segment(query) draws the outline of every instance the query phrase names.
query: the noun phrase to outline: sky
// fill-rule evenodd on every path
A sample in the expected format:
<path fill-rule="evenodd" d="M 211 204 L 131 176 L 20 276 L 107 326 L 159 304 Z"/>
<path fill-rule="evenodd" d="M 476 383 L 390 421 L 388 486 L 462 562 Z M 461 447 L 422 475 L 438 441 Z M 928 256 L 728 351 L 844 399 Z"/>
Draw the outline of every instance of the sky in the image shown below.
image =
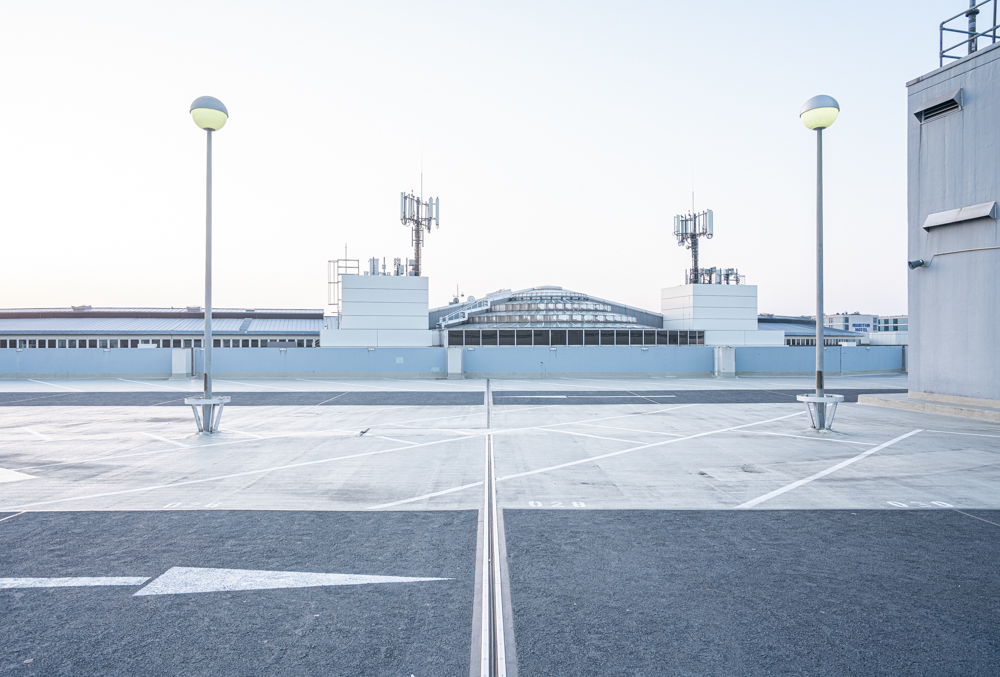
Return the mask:
<path fill-rule="evenodd" d="M 231 119 L 214 137 L 214 307 L 327 308 L 327 260 L 339 258 L 412 258 L 409 230 L 399 222 L 399 193 L 414 190 L 440 199 L 441 226 L 427 235 L 424 260 L 432 307 L 446 304 L 457 292 L 478 297 L 499 289 L 554 285 L 658 312 L 660 289 L 681 284 L 691 256 L 671 235 L 674 214 L 713 209 L 715 237 L 701 243 L 701 266 L 736 267 L 758 290 L 759 312 L 794 315 L 815 313 L 815 136 L 797 119 L 802 102 L 821 92 L 839 100 L 842 115 L 824 135 L 826 311 L 906 314 L 906 82 L 937 67 L 938 23 L 964 9 L 962 0 L 867 2 L 552 2 L 310 2 L 33 2 L 0 4 L 0 191 L 0 307 L 180 307 L 204 303 L 205 136 L 187 112 L 195 97 L 211 94 L 226 103 Z"/>

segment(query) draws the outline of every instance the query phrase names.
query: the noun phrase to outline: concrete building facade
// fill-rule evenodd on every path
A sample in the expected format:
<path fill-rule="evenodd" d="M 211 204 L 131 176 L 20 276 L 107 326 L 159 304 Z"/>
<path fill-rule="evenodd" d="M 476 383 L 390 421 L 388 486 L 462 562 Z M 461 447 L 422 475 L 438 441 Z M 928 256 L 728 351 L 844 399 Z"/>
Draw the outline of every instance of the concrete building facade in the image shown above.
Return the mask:
<path fill-rule="evenodd" d="M 1000 238 L 998 234 L 996 202 L 1000 197 L 1000 123 L 1000 43 L 990 46 L 908 82 L 908 211 L 909 371 L 911 397 L 926 399 L 970 398 L 1000 402 L 1000 361 L 997 348 L 1000 323 Z"/>
<path fill-rule="evenodd" d="M 729 347 L 744 346 L 780 346 L 784 344 L 784 334 L 780 329 L 760 328 L 758 324 L 757 285 L 735 284 L 687 284 L 661 289 L 661 309 L 664 319 L 664 327 L 668 329 L 704 331 L 706 345 Z"/>
<path fill-rule="evenodd" d="M 346 274 L 339 276 L 339 310 L 332 327 L 328 320 L 319 334 L 322 347 L 428 347 L 433 344 L 432 333 L 427 327 L 429 310 L 427 277 L 391 275 L 356 275 Z"/>

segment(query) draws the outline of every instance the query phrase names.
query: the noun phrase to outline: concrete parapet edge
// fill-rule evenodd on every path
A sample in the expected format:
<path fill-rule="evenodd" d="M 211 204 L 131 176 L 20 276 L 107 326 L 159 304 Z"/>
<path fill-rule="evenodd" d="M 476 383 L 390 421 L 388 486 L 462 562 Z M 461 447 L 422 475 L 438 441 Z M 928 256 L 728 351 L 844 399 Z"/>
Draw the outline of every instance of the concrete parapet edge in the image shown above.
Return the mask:
<path fill-rule="evenodd" d="M 956 405 L 967 405 L 975 407 L 996 408 L 1000 409 L 1000 400 L 962 396 L 948 395 L 915 391 L 909 391 L 908 398 L 913 399 Z"/>
<path fill-rule="evenodd" d="M 8 373 L 0 373 L 0 381 L 9 380 L 42 379 L 63 380 L 100 379 L 115 379 L 119 378 L 128 379 L 142 378 L 159 380 L 163 379 L 172 380 L 172 371 L 141 373 L 133 372 L 111 373 L 74 372 L 57 372 L 29 373 L 22 372 Z"/>
<path fill-rule="evenodd" d="M 885 394 L 879 395 L 862 394 L 858 396 L 858 403 L 862 405 L 883 407 L 911 411 L 984 420 L 994 422 L 1000 422 L 1000 408 L 977 407 L 915 399 L 910 398 L 902 394 L 898 395 Z"/>
<path fill-rule="evenodd" d="M 548 372 L 544 373 L 534 372 L 466 372 L 463 377 L 471 379 L 480 379 L 491 378 L 502 379 L 507 378 L 543 380 L 549 378 L 585 378 L 589 379 L 626 378 L 644 379 L 653 378 L 701 378 L 714 376 L 712 372 Z"/>
<path fill-rule="evenodd" d="M 770 377 L 793 376 L 814 376 L 816 372 L 814 371 L 736 371 L 736 377 Z M 906 373 L 905 370 L 900 369 L 898 370 L 863 370 L 853 371 L 849 370 L 841 371 L 824 370 L 824 375 L 828 377 L 865 376 L 863 375 L 893 375 Z"/>
<path fill-rule="evenodd" d="M 418 379 L 447 379 L 448 374 L 444 372 L 405 372 L 385 371 L 353 372 L 304 372 L 300 371 L 290 372 L 223 372 L 213 371 L 213 377 L 221 379 L 233 378 L 250 379 L 318 379 L 322 378 L 355 379 L 391 379 L 395 380 Z"/>

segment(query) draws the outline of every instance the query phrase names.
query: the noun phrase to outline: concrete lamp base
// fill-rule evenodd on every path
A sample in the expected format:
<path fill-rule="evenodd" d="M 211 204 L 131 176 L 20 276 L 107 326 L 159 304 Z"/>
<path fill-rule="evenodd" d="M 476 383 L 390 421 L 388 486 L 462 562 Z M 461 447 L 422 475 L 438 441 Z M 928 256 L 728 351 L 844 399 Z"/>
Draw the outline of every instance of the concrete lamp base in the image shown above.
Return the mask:
<path fill-rule="evenodd" d="M 797 400 L 806 403 L 813 428 L 818 430 L 831 429 L 838 403 L 843 402 L 845 398 L 841 395 L 825 395 L 821 396 L 811 395 L 798 395 Z"/>
<path fill-rule="evenodd" d="M 184 400 L 185 404 L 191 405 L 199 432 L 213 433 L 217 431 L 221 423 L 221 419 L 224 406 L 232 399 L 228 396 L 221 396 L 209 398 L 200 397 L 196 398 L 187 398 Z M 203 422 L 198 410 L 199 407 L 204 407 L 206 421 Z"/>

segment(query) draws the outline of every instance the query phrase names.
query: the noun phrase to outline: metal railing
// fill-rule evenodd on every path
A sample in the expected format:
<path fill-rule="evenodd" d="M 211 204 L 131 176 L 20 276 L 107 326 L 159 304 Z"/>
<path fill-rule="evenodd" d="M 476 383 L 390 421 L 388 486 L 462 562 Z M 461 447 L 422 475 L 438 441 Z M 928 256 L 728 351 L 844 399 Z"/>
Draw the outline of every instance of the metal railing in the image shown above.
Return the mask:
<path fill-rule="evenodd" d="M 328 260 L 328 305 L 334 306 L 334 313 L 337 317 L 339 326 L 342 308 L 341 299 L 341 276 L 346 275 L 356 275 L 360 274 L 359 259 L 345 259 Z"/>
<path fill-rule="evenodd" d="M 989 38 L 992 44 L 997 43 L 997 29 L 999 28 L 997 20 L 997 0 L 984 0 L 976 4 L 975 0 L 970 0 L 968 9 L 940 23 L 939 40 L 939 66 L 943 66 L 945 59 L 957 60 L 977 51 L 980 38 Z M 990 27 L 979 32 L 977 26 L 977 17 L 983 12 L 982 7 L 992 4 L 992 21 Z M 964 36 L 961 40 L 945 48 L 945 33 L 952 33 Z M 955 28 L 953 22 L 963 18 L 967 18 L 967 29 Z M 963 55 L 957 55 L 949 53 L 962 47 L 967 45 L 967 53 Z"/>
<path fill-rule="evenodd" d="M 443 328 L 466 321 L 470 315 L 477 314 L 490 309 L 491 304 L 489 298 L 483 298 L 471 303 L 466 303 L 462 308 L 442 317 L 438 321 L 438 327 Z"/>

